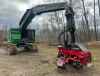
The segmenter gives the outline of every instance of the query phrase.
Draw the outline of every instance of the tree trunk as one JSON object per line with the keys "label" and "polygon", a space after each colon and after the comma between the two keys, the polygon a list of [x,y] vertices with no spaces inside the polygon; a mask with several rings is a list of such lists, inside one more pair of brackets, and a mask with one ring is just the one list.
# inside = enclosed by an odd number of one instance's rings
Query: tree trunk
{"label": "tree trunk", "polygon": [[97,40],[97,31],[96,22],[95,11],[95,0],[94,1],[94,26],[95,36],[96,42]]}
{"label": "tree trunk", "polygon": [[84,16],[87,27],[88,33],[88,40],[90,40],[90,34],[89,23],[87,17],[85,6],[84,0],[81,0],[82,2],[84,12]]}

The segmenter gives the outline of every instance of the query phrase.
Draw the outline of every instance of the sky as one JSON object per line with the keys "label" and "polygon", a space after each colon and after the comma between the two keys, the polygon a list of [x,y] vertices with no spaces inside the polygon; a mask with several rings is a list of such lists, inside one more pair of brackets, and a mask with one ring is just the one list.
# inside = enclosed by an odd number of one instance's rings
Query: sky
{"label": "sky", "polygon": [[0,0],[0,24],[5,25],[14,26],[18,25],[19,22],[26,9],[27,9],[33,6],[40,4],[44,3],[43,2],[42,0]]}
{"label": "sky", "polygon": [[[0,24],[7,25],[12,26],[10,27],[16,26],[20,26],[18,25],[20,20],[26,9],[30,8],[36,5],[42,4],[45,2],[42,0],[0,0]],[[93,2],[93,0],[86,0],[86,2]],[[92,14],[93,12],[92,8],[91,7],[90,10]],[[40,18],[39,18],[40,20],[42,19]]]}

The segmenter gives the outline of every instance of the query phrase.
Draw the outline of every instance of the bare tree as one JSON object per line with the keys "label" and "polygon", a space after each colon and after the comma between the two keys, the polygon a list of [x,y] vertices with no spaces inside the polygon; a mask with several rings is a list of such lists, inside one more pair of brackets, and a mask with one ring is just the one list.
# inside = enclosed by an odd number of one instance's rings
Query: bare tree
{"label": "bare tree", "polygon": [[100,15],[100,1],[98,0],[98,4],[99,12],[99,17]]}
{"label": "bare tree", "polygon": [[90,41],[90,34],[89,23],[87,17],[87,15],[85,5],[84,0],[80,0],[82,1],[82,4],[84,12],[84,16],[87,27],[88,32],[87,30],[88,34],[88,38]]}
{"label": "bare tree", "polygon": [[97,39],[97,29],[96,22],[96,18],[95,15],[96,17],[95,12],[95,0],[94,1],[94,24],[95,36],[96,41]]}

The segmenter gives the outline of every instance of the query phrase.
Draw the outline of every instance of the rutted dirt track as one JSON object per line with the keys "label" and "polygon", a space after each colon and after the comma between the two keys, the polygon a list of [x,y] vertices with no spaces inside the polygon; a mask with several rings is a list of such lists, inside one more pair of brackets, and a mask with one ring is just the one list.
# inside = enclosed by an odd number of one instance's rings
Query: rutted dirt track
{"label": "rutted dirt track", "polygon": [[90,68],[88,68],[81,70],[73,70],[69,68],[69,70],[63,71],[57,71],[56,64],[56,54],[57,52],[55,47],[39,46],[39,53],[22,53],[14,56],[10,56],[0,55],[0,76],[100,76],[100,49],[98,48],[96,48],[96,49],[92,47],[93,48],[89,48],[92,49],[93,57],[93,62],[94,66]]}

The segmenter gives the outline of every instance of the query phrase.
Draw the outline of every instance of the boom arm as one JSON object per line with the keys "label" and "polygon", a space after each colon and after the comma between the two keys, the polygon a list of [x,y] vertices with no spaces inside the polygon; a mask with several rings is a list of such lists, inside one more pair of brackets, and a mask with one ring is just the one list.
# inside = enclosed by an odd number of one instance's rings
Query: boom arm
{"label": "boom arm", "polygon": [[39,5],[30,9],[27,9],[26,13],[24,14],[21,20],[19,26],[20,24],[20,28],[25,30],[29,24],[36,15],[39,15],[43,13],[52,12],[56,11],[65,10],[65,8],[68,8],[68,4],[64,2],[60,3],[56,3],[50,4]]}
{"label": "boom arm", "polygon": [[66,11],[65,16],[66,14],[67,26],[66,28],[68,28],[67,31],[69,31],[71,33],[72,37],[71,41],[72,39],[72,42],[75,42],[75,38],[74,33],[75,29],[74,14],[73,9],[67,4],[69,3],[63,2],[62,3],[58,3],[48,4],[39,5],[30,9],[27,9],[27,10],[23,16],[19,24],[20,26],[22,36],[22,40],[25,36],[25,32],[27,28],[27,27],[32,20],[36,15],[41,15],[39,14],[45,13],[57,11],[64,10]]}

